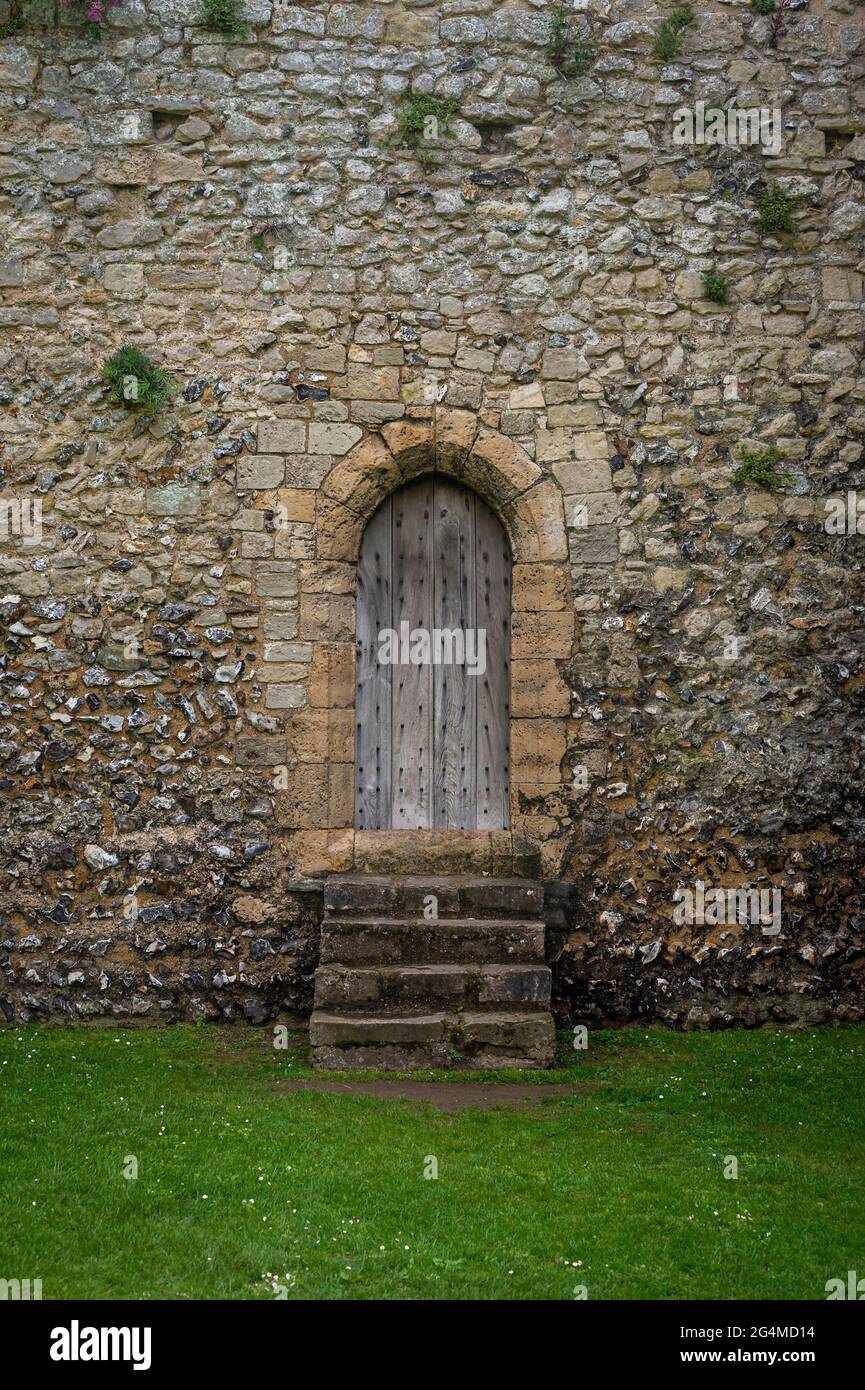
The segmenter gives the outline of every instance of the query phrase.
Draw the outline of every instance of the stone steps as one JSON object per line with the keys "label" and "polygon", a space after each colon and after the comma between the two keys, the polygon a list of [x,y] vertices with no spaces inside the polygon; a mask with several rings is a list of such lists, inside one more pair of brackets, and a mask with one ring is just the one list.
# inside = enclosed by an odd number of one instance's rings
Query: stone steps
{"label": "stone steps", "polygon": [[541,1067],[552,1064],[555,1033],[549,1007],[551,976],[544,959],[543,886],[530,880],[428,875],[396,876],[352,874],[332,877],[325,883],[320,962],[315,979],[315,1004],[310,1027],[313,1064],[331,1070],[448,1068]]}
{"label": "stone steps", "polygon": [[503,1066],[524,1069],[551,1065],[555,1033],[550,1012],[513,1010],[493,1012],[383,1014],[350,1016],[316,1009],[311,1018],[310,1035],[315,1066],[332,1070],[358,1070],[367,1069],[404,1070],[453,1067],[484,1068]]}
{"label": "stone steps", "polygon": [[499,1008],[504,1005],[549,1006],[552,975],[545,965],[510,964],[476,965],[439,963],[431,964],[355,966],[347,965],[320,965],[315,978],[315,1005],[324,1010],[398,1009],[408,1007],[472,1009]]}
{"label": "stone steps", "polygon": [[454,919],[435,922],[405,918],[397,920],[378,920],[370,918],[346,918],[335,921],[325,918],[322,926],[320,960],[322,964],[422,964],[432,962],[461,964],[544,963],[544,928],[541,922],[500,921],[489,919]]}
{"label": "stone steps", "polygon": [[364,917],[398,919],[403,916],[416,921],[431,910],[429,900],[434,898],[437,920],[452,920],[461,918],[509,920],[539,920],[543,909],[544,889],[540,883],[519,879],[494,879],[472,876],[381,876],[349,874],[329,877],[324,888],[324,905],[326,917],[335,919],[343,915],[355,919]]}

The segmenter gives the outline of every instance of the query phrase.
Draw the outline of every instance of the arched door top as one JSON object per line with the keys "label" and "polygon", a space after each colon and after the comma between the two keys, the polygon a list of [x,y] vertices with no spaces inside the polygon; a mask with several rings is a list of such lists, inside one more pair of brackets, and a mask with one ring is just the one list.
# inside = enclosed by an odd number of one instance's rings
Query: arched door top
{"label": "arched door top", "polygon": [[385,497],[413,478],[434,471],[464,482],[490,505],[508,533],[514,563],[567,563],[568,555],[562,498],[558,485],[548,478],[515,440],[480,425],[472,411],[438,408],[431,422],[400,420],[383,426],[379,434],[369,434],[335,462],[323,481],[316,502],[316,556],[319,560],[356,561],[363,529]]}

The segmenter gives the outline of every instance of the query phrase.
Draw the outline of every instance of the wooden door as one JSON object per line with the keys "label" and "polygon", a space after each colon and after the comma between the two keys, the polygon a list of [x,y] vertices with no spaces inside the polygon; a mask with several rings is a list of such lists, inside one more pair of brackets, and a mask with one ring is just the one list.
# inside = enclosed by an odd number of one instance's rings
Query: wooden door
{"label": "wooden door", "polygon": [[501,829],[509,827],[508,762],[511,560],[508,540],[499,521],[477,495],[443,475],[431,474],[412,482],[387,499],[369,522],[363,537],[358,568],[356,730],[356,825],[358,829]]}

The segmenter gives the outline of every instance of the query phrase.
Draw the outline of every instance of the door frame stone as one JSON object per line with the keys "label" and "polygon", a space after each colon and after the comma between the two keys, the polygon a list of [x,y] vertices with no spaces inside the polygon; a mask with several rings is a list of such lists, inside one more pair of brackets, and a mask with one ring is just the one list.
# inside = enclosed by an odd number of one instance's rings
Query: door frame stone
{"label": "door frame stone", "polygon": [[563,789],[562,766],[575,725],[570,717],[571,693],[559,666],[574,656],[576,624],[562,495],[517,442],[481,424],[473,411],[438,407],[429,421],[396,421],[367,434],[330,466],[315,496],[315,559],[300,565],[300,605],[314,605],[321,616],[321,639],[314,641],[308,681],[308,705],[290,715],[288,785],[278,798],[277,821],[291,833],[289,852],[300,873],[343,871],[355,867],[355,838],[364,868],[370,868],[371,846],[401,832],[354,831],[354,780],[355,640],[327,640],[328,606],[338,599],[343,634],[356,626],[356,567],[365,526],[386,497],[414,478],[437,470],[473,489],[496,513],[510,541],[513,563],[510,740],[511,832],[433,832],[438,847],[449,833],[462,853],[473,835],[480,861],[502,850],[502,835],[540,844],[549,828],[548,818],[531,813],[530,802]]}

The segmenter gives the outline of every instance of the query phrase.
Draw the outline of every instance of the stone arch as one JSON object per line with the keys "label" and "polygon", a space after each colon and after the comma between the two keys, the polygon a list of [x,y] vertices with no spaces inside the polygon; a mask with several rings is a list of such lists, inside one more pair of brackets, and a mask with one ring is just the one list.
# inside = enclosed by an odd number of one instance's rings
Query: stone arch
{"label": "stone arch", "polygon": [[546,563],[566,565],[568,554],[562,498],[557,484],[545,476],[519,444],[496,431],[480,426],[473,411],[439,409],[431,422],[398,421],[384,426],[380,435],[370,434],[336,462],[321,484],[316,506],[316,558],[356,562],[363,528],[384,499],[404,483],[426,472],[439,471],[468,485],[490,505],[502,521],[509,538],[515,563]]}
{"label": "stone arch", "polygon": [[[557,826],[553,816],[540,809],[547,798],[561,799],[570,726],[570,692],[559,667],[574,654],[575,615],[561,490],[515,441],[479,423],[474,411],[438,408],[430,420],[392,422],[363,438],[331,467],[317,490],[315,510],[315,561],[307,567],[319,588],[336,576],[345,602],[351,603],[345,626],[357,619],[353,579],[364,529],[382,502],[406,482],[435,470],[462,482],[485,500],[501,520],[511,545],[513,564],[510,726],[511,831],[505,832],[354,831],[354,740],[347,716],[354,717],[354,641],[330,641],[322,630],[313,655],[309,707],[293,716],[290,741],[298,787],[317,785],[312,764],[331,759],[316,802],[322,808],[314,829],[297,816],[299,865],[330,868],[369,867],[371,862],[359,848],[363,837],[435,836],[429,847],[430,864],[440,863],[441,839],[472,836],[526,841],[540,849],[544,869],[555,872],[555,862],[542,851]],[[298,808],[309,800],[286,798]],[[389,867],[380,857],[374,867]]]}

